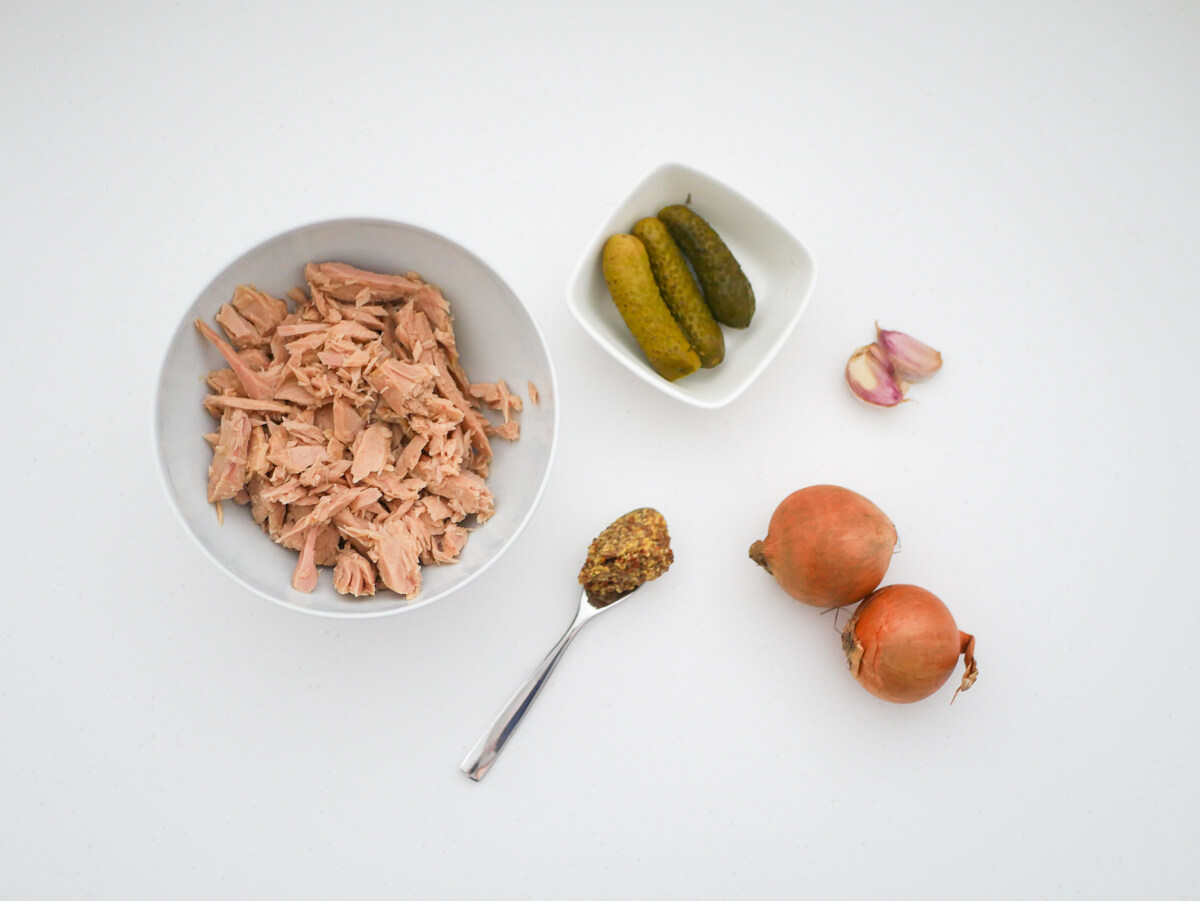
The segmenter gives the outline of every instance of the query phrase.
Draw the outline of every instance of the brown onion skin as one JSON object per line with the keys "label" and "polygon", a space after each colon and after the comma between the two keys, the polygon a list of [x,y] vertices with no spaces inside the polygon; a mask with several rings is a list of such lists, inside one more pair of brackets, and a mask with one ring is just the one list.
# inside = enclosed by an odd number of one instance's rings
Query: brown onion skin
{"label": "brown onion skin", "polygon": [[966,670],[960,690],[969,689],[977,674],[974,658],[974,637],[960,631],[946,605],[931,592],[913,585],[897,584],[878,589],[863,601],[843,630],[843,646],[852,673],[860,684],[877,697],[895,703],[912,703],[930,696],[944,684],[956,668],[960,654],[966,654]]}
{"label": "brown onion skin", "polygon": [[816,485],[793,492],[778,505],[770,520],[767,537],[751,546],[750,557],[765,568],[791,597],[811,606],[830,608],[852,604],[862,599],[880,584],[889,566],[897,538],[895,527],[879,508],[866,498],[848,489],[831,485]]}

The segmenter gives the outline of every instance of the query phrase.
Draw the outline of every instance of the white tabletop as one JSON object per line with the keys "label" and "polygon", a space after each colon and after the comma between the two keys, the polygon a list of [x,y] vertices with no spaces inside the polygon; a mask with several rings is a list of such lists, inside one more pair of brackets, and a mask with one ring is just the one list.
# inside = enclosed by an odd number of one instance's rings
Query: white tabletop
{"label": "white tabletop", "polygon": [[[1200,11],[1183,3],[844,3],[612,4],[251,3],[9,4],[0,33],[8,403],[3,445],[8,586],[0,633],[0,886],[9,898],[1196,898],[1198,600],[1187,562],[1200,542],[1194,388],[1199,314]],[[445,232],[491,262],[537,315],[556,362],[562,402],[559,449],[544,499],[526,532],[487,574],[447,601],[383,620],[337,622],[279,608],[237,587],[203,558],[174,516],[155,476],[150,412],[160,355],[182,312],[217,270],[254,243],[296,224],[344,215],[391,217]],[[807,314],[781,354],[747,394],[720,411],[693,410],[649,388],[608,357],[566,312],[565,283],[598,223],[642,176],[673,159],[722,179],[770,211],[814,252],[821,274]],[[785,493],[826,481],[870,496],[897,523],[903,547],[886,578],[934,590],[978,641],[979,681],[950,707],[950,687],[918,705],[891,706],[864,692],[847,672],[832,618],[790,601],[746,555]],[[668,516],[677,559],[669,574],[583,632],[490,775],[477,785],[457,769],[463,753],[570,621],[585,544],[613,516],[649,503]],[[858,405],[842,383],[842,365],[879,321],[939,347],[946,367],[896,411]]]}

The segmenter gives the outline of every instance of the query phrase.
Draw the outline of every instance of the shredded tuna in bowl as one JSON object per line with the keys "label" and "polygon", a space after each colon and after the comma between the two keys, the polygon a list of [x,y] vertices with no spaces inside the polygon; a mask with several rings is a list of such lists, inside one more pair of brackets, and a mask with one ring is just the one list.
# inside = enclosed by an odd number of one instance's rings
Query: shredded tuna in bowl
{"label": "shredded tuna in bowl", "polygon": [[[544,339],[529,311],[485,262],[446,238],[403,223],[357,219],[317,223],[278,235],[249,251],[219,274],[187,311],[169,346],[160,377],[155,416],[159,460],[167,491],[188,530],[214,562],[247,588],[288,607],[333,616],[374,616],[409,610],[446,596],[483,572],[516,538],[533,514],[548,476],[557,432],[555,377]],[[525,387],[525,401],[510,385]]]}

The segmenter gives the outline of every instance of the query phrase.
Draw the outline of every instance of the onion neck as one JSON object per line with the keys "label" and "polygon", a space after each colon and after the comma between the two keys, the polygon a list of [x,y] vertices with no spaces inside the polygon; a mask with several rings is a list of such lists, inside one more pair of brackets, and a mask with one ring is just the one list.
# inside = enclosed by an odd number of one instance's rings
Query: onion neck
{"label": "onion neck", "polygon": [[978,668],[974,656],[975,639],[973,635],[959,631],[960,647],[960,653],[964,659],[965,670],[961,683],[951,700],[951,705],[960,692],[967,690],[974,684],[978,675]]}
{"label": "onion neck", "polygon": [[772,571],[766,552],[766,548],[763,540],[758,540],[753,543],[749,550],[749,557],[756,563],[771,573]]}

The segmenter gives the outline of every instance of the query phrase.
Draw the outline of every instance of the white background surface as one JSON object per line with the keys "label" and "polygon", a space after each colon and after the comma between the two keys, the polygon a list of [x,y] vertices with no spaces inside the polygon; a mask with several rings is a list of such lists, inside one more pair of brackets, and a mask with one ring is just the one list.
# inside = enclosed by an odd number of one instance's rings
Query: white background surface
{"label": "white background surface", "polygon": [[[1196,897],[1197,597],[1187,563],[1197,548],[1196,373],[1200,13],[1189,3],[790,4],[668,5],[243,4],[147,4],[6,4],[0,37],[5,285],[5,615],[0,621],[0,879],[4,897],[852,898]],[[382,215],[440,229],[488,259],[538,315],[558,365],[563,408],[558,459],[539,513],[509,554],[461,595],[413,614],[355,624],[302,616],[248,595],[205,561],[172,516],[153,471],[150,420],[159,355],[191,298],[237,253],[284,228],[337,215]],[[650,390],[597,349],[566,313],[564,285],[594,227],[646,171],[673,158],[709,172],[765,206],[815,252],[821,273],[806,319],[753,391],[722,411],[692,410]],[[887,578],[933,589],[977,638],[981,677],[970,693],[898,708],[873,699],[846,673],[832,621],[788,600],[745,554],[786,492],[813,482],[843,483],[873,498],[896,522],[904,545]],[[668,515],[678,560],[668,575],[582,634],[486,782],[473,785],[457,769],[462,754],[570,620],[586,542],[618,513],[646,503]],[[941,348],[947,365],[904,409],[881,412],[853,402],[840,369],[878,319]]]}

